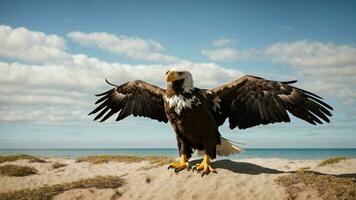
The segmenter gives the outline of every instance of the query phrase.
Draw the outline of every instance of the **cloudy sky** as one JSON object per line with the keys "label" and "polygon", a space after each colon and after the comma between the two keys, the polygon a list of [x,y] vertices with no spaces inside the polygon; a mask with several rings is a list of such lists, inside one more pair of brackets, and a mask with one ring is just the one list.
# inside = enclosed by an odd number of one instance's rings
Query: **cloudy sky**
{"label": "cloudy sky", "polygon": [[104,82],[105,77],[119,85],[129,80],[140,79],[165,88],[164,74],[167,69],[173,67],[185,68],[192,72],[197,87],[211,88],[238,78],[244,74],[251,74],[274,80],[298,80],[297,86],[321,95],[335,110],[330,124],[312,126],[292,117],[293,123],[262,126],[245,130],[230,130],[226,125],[219,129],[225,137],[244,143],[243,147],[264,148],[350,148],[356,145],[356,15],[353,9],[356,5],[354,1],[267,1],[214,1],[100,1],[11,1],[1,0],[0,8],[0,148],[133,148],[138,147],[175,148],[175,135],[169,125],[143,118],[129,118],[118,123],[110,121],[101,125],[86,115],[94,108],[95,94],[111,88]]}

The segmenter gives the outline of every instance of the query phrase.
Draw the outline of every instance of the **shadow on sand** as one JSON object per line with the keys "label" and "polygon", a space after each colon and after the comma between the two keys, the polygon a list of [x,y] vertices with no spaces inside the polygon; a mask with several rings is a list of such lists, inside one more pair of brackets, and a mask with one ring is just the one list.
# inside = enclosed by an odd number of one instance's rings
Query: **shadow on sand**
{"label": "shadow on sand", "polygon": [[[261,166],[245,162],[238,162],[230,160],[225,159],[223,160],[219,160],[215,161],[212,163],[212,167],[218,169],[225,169],[235,173],[247,174],[252,175],[256,175],[264,173],[267,174],[274,174],[291,173],[295,173],[298,171],[282,171]],[[346,174],[335,175],[333,174],[326,174],[314,171],[308,171],[306,172],[312,173],[316,175],[331,175],[336,177],[345,178],[356,178],[356,173]],[[201,159],[197,159],[199,160],[194,160],[190,162],[191,166],[193,166],[198,163],[199,163],[203,160]]]}

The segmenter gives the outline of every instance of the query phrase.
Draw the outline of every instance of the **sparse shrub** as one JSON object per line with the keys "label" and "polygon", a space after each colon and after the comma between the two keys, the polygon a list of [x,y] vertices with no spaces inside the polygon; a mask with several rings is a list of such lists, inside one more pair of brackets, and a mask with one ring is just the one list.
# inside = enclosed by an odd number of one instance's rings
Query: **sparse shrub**
{"label": "sparse shrub", "polygon": [[35,168],[27,166],[9,165],[5,165],[0,167],[0,173],[1,175],[12,176],[26,176],[38,173],[38,172]]}
{"label": "sparse shrub", "polygon": [[344,160],[351,159],[347,157],[333,157],[335,158],[331,158],[321,161],[318,166],[319,167],[321,167],[330,165],[338,163]]}
{"label": "sparse shrub", "polygon": [[46,163],[47,161],[37,157],[29,155],[24,154],[20,154],[18,155],[1,156],[0,157],[0,163],[7,162],[12,162],[18,160],[26,159],[30,161],[31,162],[33,162]]}
{"label": "sparse shrub", "polygon": [[140,156],[120,155],[97,155],[95,156],[88,156],[80,157],[75,161],[80,162],[89,162],[93,164],[97,164],[106,163],[110,161],[117,162],[130,163],[137,162],[148,161],[156,166],[162,166],[175,161],[174,160],[174,159],[170,157],[162,156]]}
{"label": "sparse shrub", "polygon": [[56,162],[54,163],[53,163],[51,167],[53,168],[51,169],[56,169],[67,166],[67,165],[63,163]]}
{"label": "sparse shrub", "polygon": [[339,178],[335,176],[329,175],[318,175],[313,173],[300,171],[293,174],[289,174],[278,177],[275,181],[279,184],[285,187],[290,199],[298,199],[298,195],[307,188],[310,189],[315,189],[319,194],[321,198],[329,200],[340,199],[348,200],[349,199],[356,199],[356,178]]}
{"label": "sparse shrub", "polygon": [[60,184],[50,185],[46,185],[33,189],[26,189],[20,190],[4,193],[0,193],[0,199],[3,200],[49,200],[53,197],[59,194],[72,189],[82,189],[94,187],[101,189],[108,188],[118,188],[124,184],[124,180],[117,176],[98,176],[91,178],[78,180],[73,182]]}

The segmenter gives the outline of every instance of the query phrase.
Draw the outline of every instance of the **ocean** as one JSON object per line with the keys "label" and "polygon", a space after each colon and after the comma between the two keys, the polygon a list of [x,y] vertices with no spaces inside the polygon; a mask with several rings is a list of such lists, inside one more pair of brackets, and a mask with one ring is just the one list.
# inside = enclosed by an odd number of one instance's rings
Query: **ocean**
{"label": "ocean", "polygon": [[[151,148],[149,149],[0,149],[0,155],[31,154],[29,155],[43,156],[65,158],[76,158],[81,156],[92,155],[140,155],[154,155],[167,156],[178,157],[178,149],[155,149]],[[233,155],[227,158],[232,159],[257,158],[275,158],[307,160],[318,159],[323,159],[331,157],[340,156],[351,157],[356,158],[356,149],[257,149],[247,148],[249,149],[244,149],[242,153]],[[216,159],[226,159],[226,157],[220,157]],[[197,157],[194,153],[193,157]]]}

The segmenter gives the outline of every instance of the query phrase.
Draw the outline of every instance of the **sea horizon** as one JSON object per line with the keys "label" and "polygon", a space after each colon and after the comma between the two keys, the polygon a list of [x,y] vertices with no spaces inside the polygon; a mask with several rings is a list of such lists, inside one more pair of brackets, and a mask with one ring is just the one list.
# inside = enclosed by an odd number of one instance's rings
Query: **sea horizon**
{"label": "sea horizon", "polygon": [[[127,148],[113,148],[91,147],[83,147],[73,148],[55,147],[51,148],[37,147],[35,148],[0,148],[0,150],[3,149],[178,149],[176,148],[163,148],[147,147],[143,148],[139,147]],[[317,148],[307,147],[294,147],[290,148],[276,147],[268,147],[264,148],[260,147],[249,147],[247,148],[242,148],[245,149],[356,149],[356,148],[325,148],[321,147]]]}
{"label": "sea horizon", "polygon": [[[43,156],[63,158],[76,158],[81,156],[96,155],[128,155],[143,156],[150,155],[165,156],[178,157],[178,148],[0,148],[0,155],[5,155],[28,154],[38,156]],[[239,154],[232,155],[228,157],[217,157],[217,159],[235,159],[258,158],[279,158],[286,159],[307,160],[322,159],[339,156],[356,158],[356,148],[244,148],[242,152]],[[195,152],[192,158],[199,158]]]}

